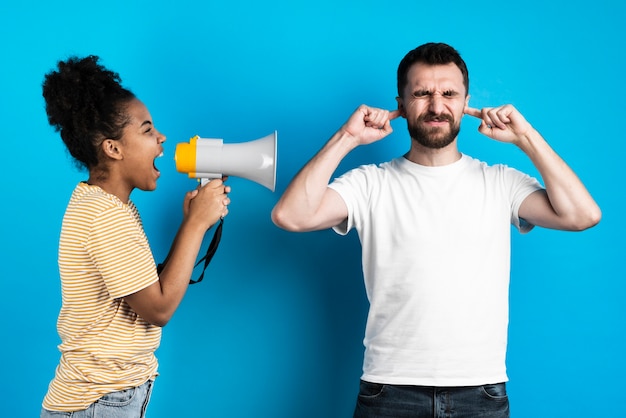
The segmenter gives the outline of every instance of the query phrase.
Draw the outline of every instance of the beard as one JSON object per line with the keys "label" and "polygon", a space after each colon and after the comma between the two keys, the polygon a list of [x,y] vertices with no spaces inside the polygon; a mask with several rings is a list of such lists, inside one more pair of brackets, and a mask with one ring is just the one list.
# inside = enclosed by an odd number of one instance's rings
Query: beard
{"label": "beard", "polygon": [[[426,148],[439,149],[446,147],[454,141],[460,131],[460,122],[455,122],[453,116],[446,114],[441,114],[427,113],[414,120],[407,120],[409,133],[411,138]],[[448,121],[449,128],[441,127],[428,127],[423,123],[430,121],[444,121]]]}

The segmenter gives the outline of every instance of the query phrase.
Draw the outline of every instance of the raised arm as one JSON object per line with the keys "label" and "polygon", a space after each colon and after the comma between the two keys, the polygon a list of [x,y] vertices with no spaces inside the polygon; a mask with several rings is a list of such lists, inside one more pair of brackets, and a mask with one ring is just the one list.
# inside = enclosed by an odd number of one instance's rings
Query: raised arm
{"label": "raised arm", "polygon": [[222,180],[217,179],[210,182],[202,188],[187,193],[183,205],[183,220],[171,247],[158,281],[136,293],[125,297],[126,301],[137,314],[154,325],[163,326],[169,321],[179,305],[187,289],[200,248],[206,231],[219,220],[220,216],[226,216],[228,212],[227,205],[231,202],[226,194],[230,191],[230,187],[224,185]]}
{"label": "raised arm", "polygon": [[482,119],[478,131],[495,140],[515,144],[529,157],[539,172],[545,185],[545,190],[534,192],[525,199],[519,210],[519,216],[532,224],[548,228],[573,231],[580,231],[596,225],[601,220],[601,210],[583,184],[573,171],[557,154],[544,139],[511,104],[495,108],[485,108],[481,110],[467,107],[464,113]]}
{"label": "raised arm", "polygon": [[304,166],[294,178],[272,211],[272,220],[278,226],[286,230],[302,232],[329,228],[339,224],[347,217],[347,209],[341,197],[333,190],[327,187],[331,177],[341,161],[351,150],[360,145],[364,145],[380,140],[392,132],[390,121],[400,116],[398,111],[389,111],[361,105],[356,110],[342,127],[337,131],[317,154]]}

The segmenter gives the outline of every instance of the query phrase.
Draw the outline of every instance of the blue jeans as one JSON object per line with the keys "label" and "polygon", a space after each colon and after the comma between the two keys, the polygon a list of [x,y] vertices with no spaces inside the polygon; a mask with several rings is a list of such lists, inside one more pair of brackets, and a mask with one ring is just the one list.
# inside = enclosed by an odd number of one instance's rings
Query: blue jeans
{"label": "blue jeans", "polygon": [[149,381],[138,387],[110,393],[103,396],[84,410],[72,412],[68,412],[48,411],[42,407],[40,418],[59,418],[63,417],[80,418],[144,418],[145,414],[152,390],[153,380]]}
{"label": "blue jeans", "polygon": [[434,387],[399,385],[392,385],[372,383],[361,380],[359,393],[354,414],[354,418],[467,418],[509,418],[509,405],[505,383],[468,387]]}

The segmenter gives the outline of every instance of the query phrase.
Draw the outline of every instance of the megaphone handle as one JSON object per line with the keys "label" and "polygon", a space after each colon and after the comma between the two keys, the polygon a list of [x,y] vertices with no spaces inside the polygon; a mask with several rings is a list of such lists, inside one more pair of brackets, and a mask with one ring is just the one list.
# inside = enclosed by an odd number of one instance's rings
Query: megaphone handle
{"label": "megaphone handle", "polygon": [[220,222],[217,227],[214,234],[210,244],[204,257],[199,260],[194,267],[194,268],[204,261],[204,266],[202,272],[197,280],[190,279],[190,284],[195,284],[200,282],[203,280],[206,268],[212,259],[218,247],[219,243],[221,239],[224,218],[220,218]]}

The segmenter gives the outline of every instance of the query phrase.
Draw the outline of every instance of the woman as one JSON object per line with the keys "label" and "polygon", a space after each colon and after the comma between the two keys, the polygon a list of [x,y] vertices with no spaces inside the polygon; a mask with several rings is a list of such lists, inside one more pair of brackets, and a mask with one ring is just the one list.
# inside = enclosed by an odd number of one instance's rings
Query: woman
{"label": "woman", "polygon": [[76,185],[64,216],[59,246],[59,264],[62,287],[62,307],[58,319],[61,359],[43,402],[41,417],[61,416],[84,417],[143,417],[157,371],[157,362],[154,352],[160,343],[161,329],[170,319],[184,296],[206,231],[228,212],[230,188],[219,179],[186,194],[183,203],[183,219],[168,256],[158,272],[136,208],[129,198],[134,189],[153,191],[160,174],[153,161],[163,153],[165,137],[156,129],[147,107],[122,85],[119,75],[100,65],[97,56],[73,57],[58,63],[58,69],[45,75],[43,93],[49,122],[59,132],[68,150],[79,165],[89,171],[89,179]]}

